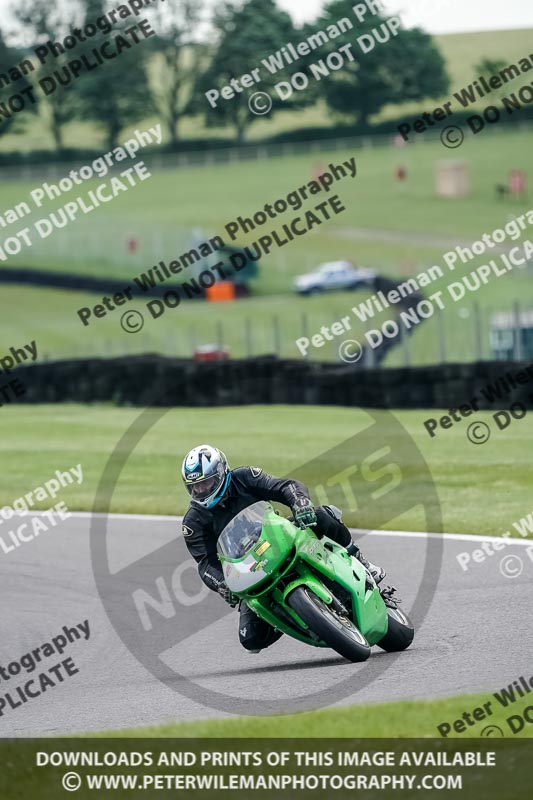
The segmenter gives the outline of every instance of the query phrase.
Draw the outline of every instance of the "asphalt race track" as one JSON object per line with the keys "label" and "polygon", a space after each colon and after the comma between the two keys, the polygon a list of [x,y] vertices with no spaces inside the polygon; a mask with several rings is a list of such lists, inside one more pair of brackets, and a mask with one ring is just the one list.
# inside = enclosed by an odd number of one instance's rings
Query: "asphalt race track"
{"label": "asphalt race track", "polygon": [[[484,540],[480,537],[445,537],[441,554],[441,539],[423,535],[365,534],[360,543],[366,556],[387,568],[391,582],[399,588],[405,610],[419,621],[413,647],[400,655],[385,654],[377,647],[366,664],[349,664],[331,651],[311,648],[285,637],[270,649],[255,656],[244,651],[238,643],[238,615],[212,593],[206,598],[191,564],[175,571],[187,559],[177,519],[119,515],[109,520],[107,549],[112,576],[105,584],[106,604],[121,635],[113,627],[97,590],[90,557],[90,514],[79,514],[7,553],[0,552],[2,591],[2,634],[0,664],[6,670],[7,665],[61,634],[61,628],[89,621],[91,635],[68,644],[63,654],[44,658],[34,671],[0,679],[1,698],[9,691],[16,698],[16,687],[70,656],[79,672],[47,686],[46,691],[14,708],[5,705],[0,720],[0,737],[54,735],[253,713],[255,702],[261,701],[261,713],[278,711],[280,702],[286,711],[336,704],[353,704],[496,691],[523,674],[533,674],[532,641],[522,636],[533,605],[533,543],[520,539],[463,572],[456,559],[458,552],[472,552]],[[129,652],[139,646],[144,655],[157,648],[166,683],[159,680]],[[329,699],[301,700],[302,696],[328,689],[333,693]],[[0,528],[4,541],[13,525],[5,520]],[[132,600],[133,595],[141,599],[142,615]],[[432,552],[423,578],[427,554]],[[121,615],[126,606],[135,612]],[[157,599],[147,603],[149,593]]]}

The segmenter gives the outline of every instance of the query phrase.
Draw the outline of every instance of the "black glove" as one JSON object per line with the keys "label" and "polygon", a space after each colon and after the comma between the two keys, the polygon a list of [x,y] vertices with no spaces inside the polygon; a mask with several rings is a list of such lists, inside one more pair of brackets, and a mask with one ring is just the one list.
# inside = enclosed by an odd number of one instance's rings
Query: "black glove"
{"label": "black glove", "polygon": [[297,526],[303,529],[317,525],[317,519],[315,510],[313,505],[309,499],[303,497],[297,499],[294,503],[291,509]]}
{"label": "black glove", "polygon": [[225,601],[233,608],[239,603],[239,598],[231,592],[225,583],[222,583],[218,588],[218,592]]}

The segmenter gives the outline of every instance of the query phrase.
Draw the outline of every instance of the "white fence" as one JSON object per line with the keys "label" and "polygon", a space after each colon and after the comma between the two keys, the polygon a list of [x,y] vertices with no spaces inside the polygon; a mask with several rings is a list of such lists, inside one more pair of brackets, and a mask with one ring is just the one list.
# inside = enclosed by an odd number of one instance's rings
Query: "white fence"
{"label": "white fence", "polygon": [[[397,147],[403,143],[399,141],[399,133],[390,133],[295,142],[265,143],[247,143],[240,146],[215,148],[181,153],[147,153],[146,158],[152,170],[169,170],[178,168],[182,169],[201,166],[206,167],[222,163],[235,163],[298,155],[328,153],[344,150],[353,150],[377,147]],[[0,166],[0,179],[32,181],[56,180],[88,160],[78,160],[71,162],[59,162],[49,161],[43,164],[30,164],[22,166]],[[440,131],[430,131],[416,136],[416,142],[440,141]],[[504,127],[505,131],[529,130],[533,129],[533,122],[521,121]],[[487,126],[482,135],[487,136],[496,135],[502,132],[502,125]],[[53,159],[55,153],[51,152],[49,157]],[[443,148],[444,153],[450,152]]]}

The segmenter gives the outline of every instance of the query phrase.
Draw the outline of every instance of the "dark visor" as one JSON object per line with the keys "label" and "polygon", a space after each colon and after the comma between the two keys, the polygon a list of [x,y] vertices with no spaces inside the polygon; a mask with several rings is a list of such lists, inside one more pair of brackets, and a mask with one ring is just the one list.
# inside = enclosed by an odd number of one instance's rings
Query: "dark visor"
{"label": "dark visor", "polygon": [[191,496],[196,499],[204,499],[214,492],[219,482],[218,476],[212,476],[210,477],[192,484],[188,484],[187,488]]}

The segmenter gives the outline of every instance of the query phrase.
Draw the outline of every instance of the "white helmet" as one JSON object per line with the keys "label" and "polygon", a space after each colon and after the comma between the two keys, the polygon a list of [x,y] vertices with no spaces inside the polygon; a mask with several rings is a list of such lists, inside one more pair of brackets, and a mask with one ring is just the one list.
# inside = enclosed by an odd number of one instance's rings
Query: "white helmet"
{"label": "white helmet", "polygon": [[228,488],[231,476],[229,467],[226,457],[223,452],[209,445],[200,445],[189,451],[185,457],[182,465],[181,474],[184,484],[192,499],[198,504],[206,508],[211,508],[222,500]]}

